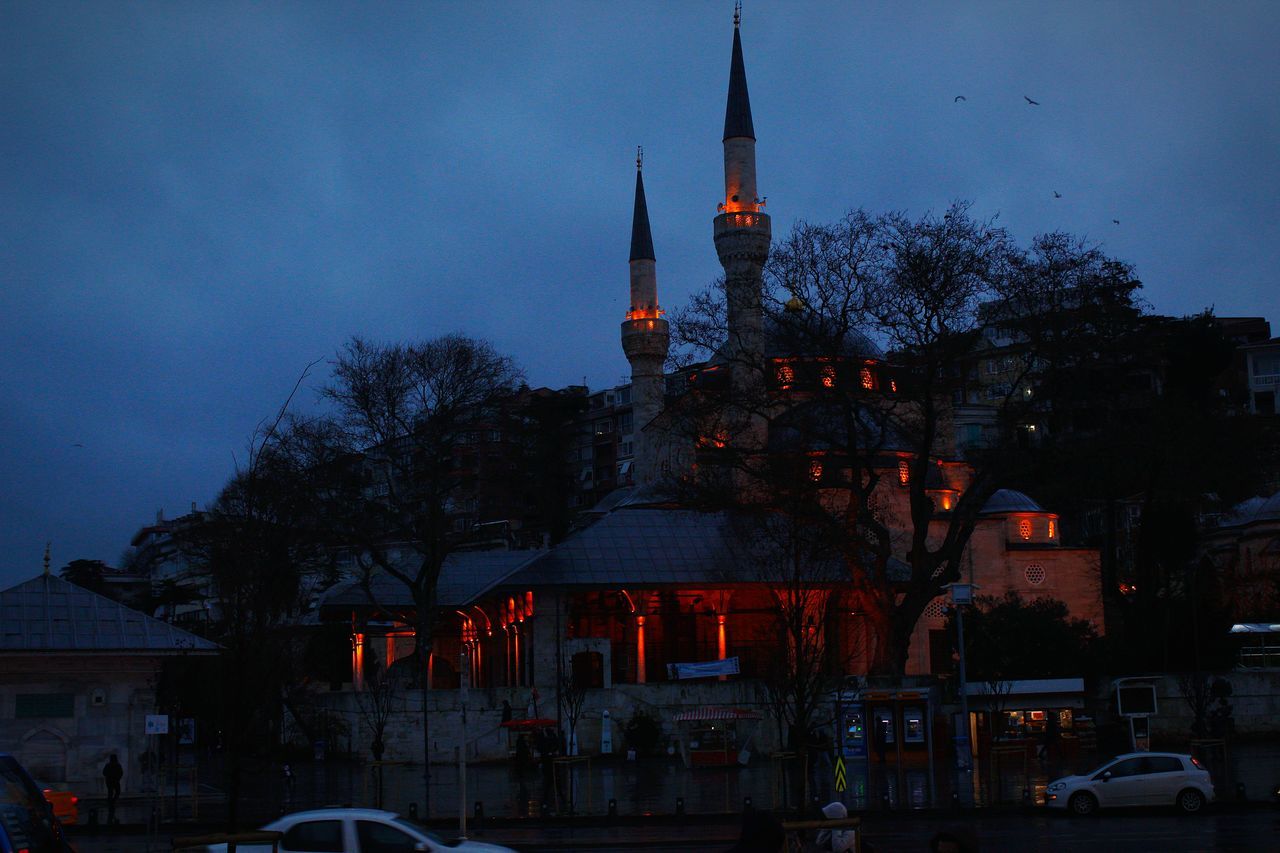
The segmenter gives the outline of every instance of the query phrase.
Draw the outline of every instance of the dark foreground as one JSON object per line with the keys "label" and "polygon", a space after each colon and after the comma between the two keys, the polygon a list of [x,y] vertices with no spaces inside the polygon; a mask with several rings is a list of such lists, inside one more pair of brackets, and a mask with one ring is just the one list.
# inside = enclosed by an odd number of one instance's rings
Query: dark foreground
{"label": "dark foreground", "polygon": [[[867,824],[864,838],[879,852],[927,851],[929,839],[939,830],[960,826],[976,837],[981,851],[1190,851],[1257,851],[1280,850],[1280,809],[1258,808],[1248,811],[1212,813],[1191,818],[1163,812],[1127,812],[1082,819],[1053,814],[1006,813],[956,819],[922,814],[873,815]],[[738,825],[730,821],[702,821],[688,825],[564,826],[521,825],[489,828],[476,838],[529,851],[600,851],[626,849],[634,851],[727,850],[737,837]],[[79,853],[123,853],[127,851],[168,851],[170,834],[151,836],[141,833],[77,835],[72,839]]]}

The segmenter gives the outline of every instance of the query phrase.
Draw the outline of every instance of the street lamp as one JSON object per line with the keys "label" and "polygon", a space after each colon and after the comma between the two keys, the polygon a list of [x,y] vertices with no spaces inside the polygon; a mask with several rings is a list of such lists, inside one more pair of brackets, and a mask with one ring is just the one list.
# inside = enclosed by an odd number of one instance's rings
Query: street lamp
{"label": "street lamp", "polygon": [[[963,623],[963,607],[972,604],[974,585],[965,583],[953,583],[948,585],[952,606],[955,612],[958,636],[959,662],[959,688],[962,710],[962,724],[957,732],[956,743],[958,769],[968,773],[972,773],[972,752],[969,735],[970,729],[970,715],[967,690],[966,657]],[[968,784],[964,798],[968,800],[972,793],[972,787]]]}

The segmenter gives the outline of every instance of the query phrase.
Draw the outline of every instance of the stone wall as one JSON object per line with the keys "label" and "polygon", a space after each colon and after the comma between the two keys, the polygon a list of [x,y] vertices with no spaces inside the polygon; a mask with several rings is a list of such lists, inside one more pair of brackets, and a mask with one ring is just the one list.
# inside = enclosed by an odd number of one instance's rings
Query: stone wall
{"label": "stone wall", "polygon": [[[759,711],[763,719],[741,725],[742,737],[752,733],[751,750],[765,754],[778,748],[777,728],[760,699],[755,682],[701,680],[640,685],[625,685],[589,690],[576,732],[581,755],[600,755],[604,710],[609,710],[614,753],[625,754],[624,726],[640,710],[661,723],[664,745],[676,737],[677,727],[673,717],[681,711],[702,706],[745,708]],[[506,760],[512,740],[501,724],[503,699],[511,703],[517,719],[526,716],[531,694],[530,688],[470,689],[466,724],[468,760]],[[422,758],[422,722],[420,692],[412,689],[400,697],[384,734],[385,760],[420,762]],[[429,724],[432,762],[454,762],[463,724],[457,690],[433,692],[429,698],[431,713]],[[353,692],[319,693],[314,702],[345,721],[351,732],[354,753],[368,757],[372,736]],[[538,717],[557,718],[555,688],[541,687],[539,691]]]}
{"label": "stone wall", "polygon": [[[40,781],[62,784],[82,796],[99,796],[105,793],[100,771],[111,754],[116,754],[124,768],[123,791],[140,789],[142,776],[139,759],[146,748],[145,715],[154,712],[154,686],[158,659],[118,656],[7,655],[0,657],[0,750],[12,752]],[[70,697],[72,715],[31,718],[17,717],[18,695]]]}

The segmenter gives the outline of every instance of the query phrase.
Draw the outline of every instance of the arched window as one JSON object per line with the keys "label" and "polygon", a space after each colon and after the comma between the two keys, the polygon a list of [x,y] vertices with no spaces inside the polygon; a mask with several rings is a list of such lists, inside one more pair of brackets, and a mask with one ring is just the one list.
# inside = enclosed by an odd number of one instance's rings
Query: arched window
{"label": "arched window", "polygon": [[866,390],[872,390],[874,387],[874,378],[871,370],[867,367],[863,367],[860,371],[860,383],[862,388]]}
{"label": "arched window", "polygon": [[908,460],[900,460],[898,463],[898,478],[901,485],[907,485],[910,478],[910,468]]}
{"label": "arched window", "polygon": [[795,375],[793,368],[784,364],[777,369],[776,375],[778,383],[784,388],[789,387],[794,383]]}
{"label": "arched window", "polygon": [[1024,540],[1029,540],[1032,535],[1032,523],[1030,519],[1024,519],[1019,520],[1018,527],[1019,536]]}
{"label": "arched window", "polygon": [[816,483],[822,479],[824,469],[822,463],[816,460],[812,460],[809,466],[808,472],[809,478]]}
{"label": "arched window", "polygon": [[836,373],[835,368],[831,365],[824,365],[821,371],[821,383],[824,388],[836,388]]}

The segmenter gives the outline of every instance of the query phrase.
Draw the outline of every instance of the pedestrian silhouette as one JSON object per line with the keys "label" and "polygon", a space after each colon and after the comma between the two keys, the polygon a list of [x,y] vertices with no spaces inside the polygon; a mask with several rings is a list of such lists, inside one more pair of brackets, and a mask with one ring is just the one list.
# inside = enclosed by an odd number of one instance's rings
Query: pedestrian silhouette
{"label": "pedestrian silhouette", "polygon": [[116,754],[111,754],[107,763],[101,771],[105,782],[107,794],[107,824],[112,825],[118,823],[115,813],[116,804],[121,794],[121,782],[123,775],[123,769]]}

